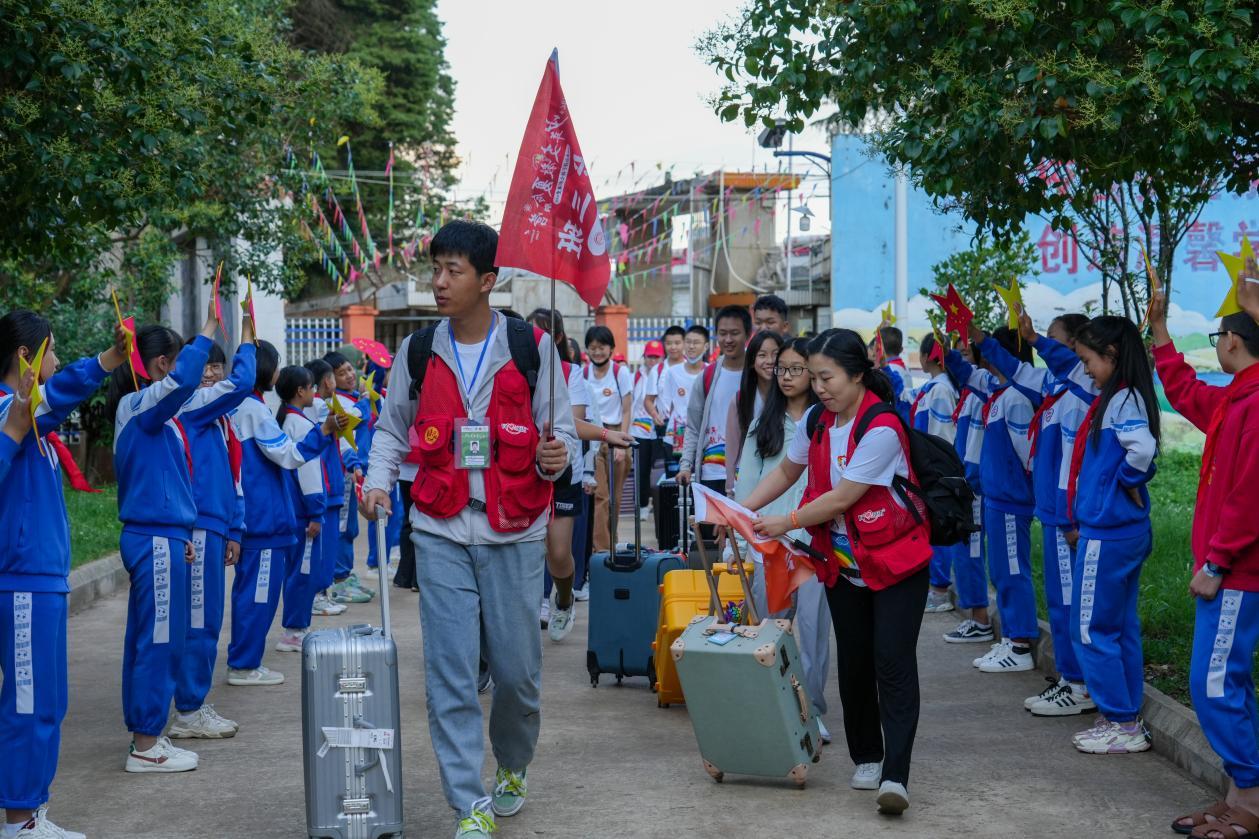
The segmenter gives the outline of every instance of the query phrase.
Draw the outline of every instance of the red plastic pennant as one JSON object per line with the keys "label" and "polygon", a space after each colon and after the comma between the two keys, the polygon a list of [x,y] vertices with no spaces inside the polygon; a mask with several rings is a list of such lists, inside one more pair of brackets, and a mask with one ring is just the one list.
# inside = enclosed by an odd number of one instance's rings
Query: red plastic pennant
{"label": "red plastic pennant", "polygon": [[136,338],[136,328],[135,319],[132,315],[122,320],[122,327],[131,335],[130,346],[130,363],[135,374],[146,379],[151,379],[151,377],[147,372],[142,359],[138,350],[138,344]]}

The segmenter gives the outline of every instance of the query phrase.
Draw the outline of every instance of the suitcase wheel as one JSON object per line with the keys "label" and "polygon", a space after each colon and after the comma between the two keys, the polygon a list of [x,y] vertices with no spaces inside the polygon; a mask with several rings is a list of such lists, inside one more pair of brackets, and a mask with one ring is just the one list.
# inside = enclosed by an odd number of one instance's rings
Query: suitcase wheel
{"label": "suitcase wheel", "polygon": [[724,773],[720,772],[714,776],[715,782],[719,784],[723,782],[724,778]]}
{"label": "suitcase wheel", "polygon": [[597,688],[599,682],[600,672],[596,653],[592,650],[588,650],[587,655],[587,668],[590,676],[592,688]]}
{"label": "suitcase wheel", "polygon": [[710,775],[716,783],[722,783],[724,779],[724,772],[705,759],[703,763],[705,769]]}
{"label": "suitcase wheel", "polygon": [[621,687],[622,681],[622,676],[618,674],[616,678],[616,684]]}

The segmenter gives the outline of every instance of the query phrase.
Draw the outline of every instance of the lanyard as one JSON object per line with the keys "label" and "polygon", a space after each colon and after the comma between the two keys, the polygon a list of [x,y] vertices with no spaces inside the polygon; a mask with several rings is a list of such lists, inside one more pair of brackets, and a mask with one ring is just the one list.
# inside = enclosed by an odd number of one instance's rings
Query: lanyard
{"label": "lanyard", "polygon": [[460,378],[464,386],[464,402],[467,415],[471,415],[471,403],[474,393],[473,389],[479,376],[489,346],[492,340],[498,320],[495,318],[485,339],[482,344],[477,363],[470,381],[466,378],[462,364],[461,355],[459,348],[448,325],[448,330]]}

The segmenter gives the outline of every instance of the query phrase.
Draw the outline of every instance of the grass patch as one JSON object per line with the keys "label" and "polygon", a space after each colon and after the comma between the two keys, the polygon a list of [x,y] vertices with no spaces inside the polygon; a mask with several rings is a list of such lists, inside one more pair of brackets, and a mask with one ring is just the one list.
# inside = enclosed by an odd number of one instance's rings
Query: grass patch
{"label": "grass patch", "polygon": [[[1153,533],[1152,553],[1143,568],[1140,583],[1139,611],[1142,628],[1147,680],[1160,690],[1189,706],[1188,675],[1194,627],[1194,601],[1187,591],[1193,564],[1190,539],[1201,454],[1179,451],[1165,451],[1158,459],[1158,471],[1150,486]],[[1044,592],[1041,527],[1035,520],[1032,527],[1033,567],[1040,618],[1046,618]]]}
{"label": "grass patch", "polygon": [[121,525],[118,519],[116,485],[105,485],[98,487],[102,492],[94,494],[73,491],[64,483],[63,487],[69,523],[72,568],[100,558],[118,550]]}

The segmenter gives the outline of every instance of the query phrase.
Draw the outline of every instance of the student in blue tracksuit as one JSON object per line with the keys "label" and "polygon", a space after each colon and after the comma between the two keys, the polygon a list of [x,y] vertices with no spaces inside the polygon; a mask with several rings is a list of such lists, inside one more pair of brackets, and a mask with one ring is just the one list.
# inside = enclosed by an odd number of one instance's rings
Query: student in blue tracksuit
{"label": "student in blue tracksuit", "polygon": [[1050,323],[1046,336],[1038,335],[1025,311],[1020,314],[1022,339],[1045,360],[1047,367],[1036,367],[1015,358],[999,346],[993,349],[990,360],[1008,378],[1041,393],[1043,400],[1028,429],[1032,452],[1032,472],[1035,515],[1042,523],[1045,596],[1059,678],[1047,678],[1048,686],[1039,694],[1026,698],[1023,705],[1036,716],[1059,716],[1079,714],[1096,708],[1087,691],[1071,635],[1071,608],[1075,598],[1072,551],[1066,538],[1071,519],[1066,507],[1067,474],[1076,433],[1092,400],[1092,383],[1074,351],[1074,336],[1089,320],[1082,314],[1061,314]]}
{"label": "student in blue tracksuit", "polygon": [[[299,652],[311,622],[313,601],[316,595],[317,572],[322,554],[322,529],[326,498],[322,459],[312,459],[286,474],[285,484],[296,516],[293,527],[294,543],[286,557],[282,620],[283,633],[276,646],[278,652]],[[276,383],[276,391],[283,403],[276,418],[285,434],[291,439],[301,440],[318,426],[303,411],[313,404],[315,394],[312,373],[304,366],[290,366],[281,370]]]}
{"label": "student in blue tracksuit", "polygon": [[906,365],[902,357],[904,346],[903,332],[895,326],[881,325],[878,330],[882,341],[882,347],[885,357],[881,360],[874,357],[878,352],[878,340],[872,341],[870,345],[871,360],[882,365],[880,369],[887,375],[892,384],[894,400],[893,405],[904,421],[909,423],[911,403],[913,398],[911,382]]}
{"label": "student in blue tracksuit", "polygon": [[235,353],[230,378],[225,378],[226,355],[218,345],[212,345],[199,387],[177,414],[192,451],[193,495],[198,514],[192,534],[195,558],[187,573],[188,628],[182,660],[176,674],[175,698],[176,716],[168,733],[172,739],[189,738],[216,739],[235,736],[239,725],[219,715],[205,700],[211,688],[223,618],[225,595],[225,566],[234,565],[238,557],[243,526],[243,504],[239,492],[240,446],[226,416],[250,395],[257,374],[252,323],[247,313],[243,319],[242,342]]}
{"label": "student in blue tracksuit", "polygon": [[[379,407],[373,405],[365,388],[363,404],[369,412],[369,419],[360,426],[361,430],[357,437],[358,455],[361,463],[370,463],[370,453]],[[392,493],[393,507],[386,525],[387,556],[392,559],[393,552],[400,543],[403,512],[399,486],[395,485]],[[382,398],[386,395],[388,379],[390,370],[368,359],[364,363],[365,374],[372,379],[374,388]],[[367,567],[373,570],[377,567],[378,550],[375,523],[367,528],[368,542]]]}
{"label": "student in blue tracksuit", "polygon": [[188,627],[187,568],[195,558],[191,537],[198,514],[192,491],[193,465],[189,439],[177,414],[200,384],[217,323],[211,312],[199,336],[187,347],[172,329],[154,324],[137,330],[136,345],[150,383],[135,391],[130,367],[116,368],[111,375],[107,413],[115,423],[114,455],[118,489],[119,518],[123,525],[119,551],[131,581],[122,672],[122,705],[127,728],[133,739],[125,767],[128,772],[176,772],[197,769],[197,754],[175,747],[162,734],[166,727]]}
{"label": "student in blue tracksuit", "polygon": [[[972,342],[960,352],[952,349],[945,353],[945,367],[959,384],[958,401],[952,416],[956,427],[954,445],[963,463],[966,478],[974,493],[973,522],[978,528],[964,545],[959,545],[953,559],[954,573],[957,580],[959,603],[963,608],[970,608],[970,617],[963,619],[954,630],[944,634],[944,641],[951,643],[981,643],[993,641],[994,633],[988,608],[988,580],[985,562],[986,555],[983,528],[983,489],[981,459],[984,437],[983,408],[989,398],[992,379],[988,366],[976,345]],[[964,365],[969,365],[969,379],[959,375]]]}
{"label": "student in blue tracksuit", "polygon": [[344,469],[347,474],[345,490],[345,509],[349,511],[340,530],[339,552],[334,573],[333,597],[344,602],[360,602],[363,594],[369,598],[375,593],[373,589],[359,581],[354,571],[354,544],[359,532],[358,518],[352,511],[357,505],[357,487],[363,476],[363,461],[358,448],[359,435],[363,434],[370,411],[368,399],[357,392],[358,381],[354,367],[345,356],[337,352],[329,352],[323,357],[333,370],[336,387],[334,396],[346,412],[362,420],[355,430],[355,444],[349,451],[341,450]]}
{"label": "student in blue tracksuit", "polygon": [[[929,334],[923,338],[919,348],[920,366],[931,378],[920,387],[910,392],[909,422],[915,429],[938,437],[951,444],[955,443],[957,428],[954,415],[958,399],[958,384],[944,366],[944,347],[940,346],[933,335]],[[968,545],[964,543],[959,546],[933,547],[930,569],[930,585],[925,610],[930,613],[951,611],[955,608],[949,593],[953,564],[960,551],[968,551]],[[959,582],[958,598],[963,608],[971,608],[977,604],[986,606],[987,590],[977,593],[969,591],[964,596]]]}
{"label": "student in blue tracksuit", "polygon": [[[1039,392],[1013,381],[996,371],[988,360],[990,371],[983,386],[990,394],[981,411],[984,430],[980,460],[981,479],[984,490],[984,528],[987,537],[988,571],[996,589],[1004,639],[973,663],[983,672],[997,673],[1030,670],[1033,666],[1031,648],[1038,633],[1035,596],[1030,565],[1030,528],[1034,504],[1030,467],[1030,443],[1027,432],[1041,397]],[[990,338],[972,325],[970,339],[985,359],[1000,346],[1026,363],[1031,361],[1031,348],[1021,342],[1016,331],[1002,326]],[[976,369],[957,358],[949,362],[949,369],[963,381],[972,381]]]}
{"label": "student in blue tracksuit", "polygon": [[1143,657],[1137,606],[1141,569],[1152,548],[1148,485],[1155,472],[1160,414],[1147,352],[1137,326],[1124,317],[1102,316],[1093,320],[1076,335],[1077,351],[1098,393],[1081,424],[1072,454],[1068,480],[1069,508],[1080,531],[1067,537],[1076,546],[1075,589],[1081,593],[1072,606],[1072,632],[1088,689],[1102,717],[1092,729],[1075,734],[1074,743],[1081,752],[1108,754],[1140,752],[1150,748],[1149,736],[1139,716],[1143,700]]}
{"label": "student in blue tracksuit", "polygon": [[[321,530],[324,536],[321,543],[323,553],[316,581],[319,592],[312,607],[313,613],[319,615],[335,615],[345,611],[349,603],[367,602],[372,598],[367,593],[346,583],[334,588],[337,563],[342,555],[340,534],[348,525],[347,517],[354,518],[353,504],[347,505],[346,482],[346,464],[357,463],[356,453],[344,439],[338,439],[324,450],[321,457],[326,493],[324,521]],[[305,365],[312,373],[316,389],[316,396],[311,407],[306,409],[307,416],[316,423],[324,422],[330,414],[330,401],[336,397],[335,379],[330,365],[321,359],[315,359]]]}
{"label": "student in blue tracksuit", "polygon": [[[60,728],[68,703],[66,646],[70,560],[69,528],[59,469],[54,449],[42,438],[59,425],[80,403],[98,389],[108,373],[126,360],[125,337],[116,331],[114,347],[98,356],[81,359],[57,372],[56,342],[47,319],[27,310],[13,310],[0,319],[0,459],[0,531],[7,535],[0,542],[0,749],[0,810],[6,811],[6,830],[10,835],[33,836],[61,835],[61,830],[47,820],[46,807],[59,756]],[[22,376],[19,358],[32,362],[45,340],[48,344],[40,369]],[[42,393],[35,434],[31,433],[30,404],[35,387]]]}
{"label": "student in blue tracksuit", "polygon": [[295,541],[293,530],[296,517],[285,483],[284,469],[297,469],[308,461],[317,460],[337,422],[331,415],[321,428],[313,429],[300,441],[294,441],[283,432],[265,403],[262,395],[273,388],[278,374],[279,351],[267,341],[258,341],[255,391],[231,415],[232,426],[242,445],[242,482],[245,493],[245,532],[232,590],[232,636],[228,651],[228,684],[239,686],[275,685],[284,682],[284,675],[261,664],[267,637],[277,608],[284,579],[284,558]]}

